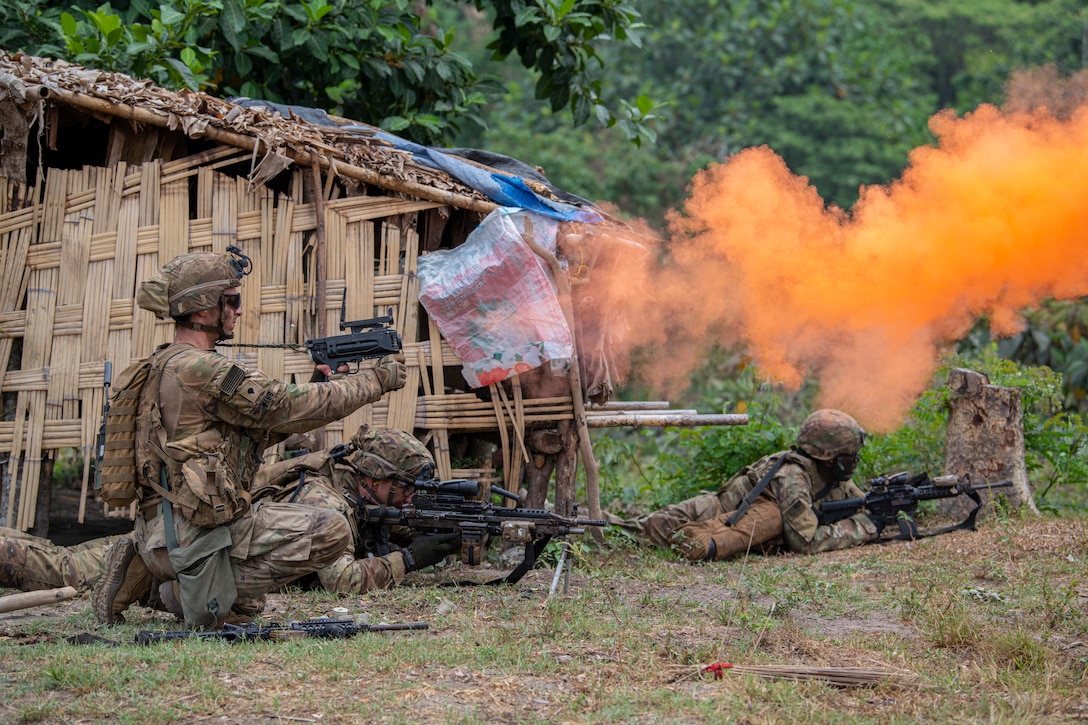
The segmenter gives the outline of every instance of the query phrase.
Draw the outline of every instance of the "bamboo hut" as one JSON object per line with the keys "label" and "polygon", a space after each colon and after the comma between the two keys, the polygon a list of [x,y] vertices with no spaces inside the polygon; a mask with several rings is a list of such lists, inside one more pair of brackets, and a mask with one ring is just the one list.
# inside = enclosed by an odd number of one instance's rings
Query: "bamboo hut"
{"label": "bamboo hut", "polygon": [[[286,381],[306,382],[314,368],[303,343],[308,339],[337,333],[341,321],[392,315],[410,365],[407,387],[317,433],[315,445],[335,445],[366,421],[413,432],[433,450],[442,478],[480,477],[526,493],[528,506],[543,507],[546,497],[561,514],[572,511],[578,461],[586,468],[588,515],[599,515],[596,469],[587,429],[594,426],[740,423],[744,420],[708,420],[657,402],[638,406],[609,403],[619,365],[609,346],[608,316],[587,317],[583,303],[603,241],[586,253],[584,227],[562,223],[562,233],[581,243],[575,290],[562,260],[565,250],[534,247],[552,277],[572,333],[576,361],[565,370],[535,369],[474,389],[466,383],[459,356],[420,303],[419,259],[460,245],[498,204],[487,195],[380,138],[375,129],[341,118],[314,124],[301,109],[228,101],[201,93],[168,91],[145,81],[53,60],[0,52],[0,385],[4,402],[0,431],[0,454],[5,460],[0,525],[27,530],[42,516],[40,482],[60,449],[79,449],[84,462],[81,507],[96,505],[90,468],[106,393],[104,375],[107,361],[118,371],[172,337],[173,326],[134,306],[135,287],[176,254],[239,246],[254,262],[244,287],[246,310],[234,340],[220,352]],[[632,234],[611,235],[624,254],[642,248]],[[556,199],[548,184],[524,179],[532,192]],[[600,225],[623,227],[601,213]]]}

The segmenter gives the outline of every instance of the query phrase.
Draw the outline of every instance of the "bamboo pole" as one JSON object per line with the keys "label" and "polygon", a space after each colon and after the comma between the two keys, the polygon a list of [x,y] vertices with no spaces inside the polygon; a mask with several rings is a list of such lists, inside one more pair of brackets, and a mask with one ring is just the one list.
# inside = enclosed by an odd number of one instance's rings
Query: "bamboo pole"
{"label": "bamboo pole", "polygon": [[667,401],[610,401],[602,405],[596,406],[590,406],[587,410],[588,414],[604,410],[613,410],[617,409],[624,410],[667,410],[671,403]]}
{"label": "bamboo pole", "polygon": [[325,214],[324,200],[322,192],[321,166],[317,156],[310,158],[313,177],[313,192],[316,220],[315,236],[316,240],[315,251],[315,286],[317,301],[317,337],[327,337],[327,302],[325,294],[327,281],[326,253]]}
{"label": "bamboo pole", "polygon": [[0,597],[0,613],[6,613],[34,607],[57,603],[74,598],[78,595],[78,589],[69,586],[59,588],[26,592]]}
{"label": "bamboo pole", "polygon": [[749,417],[745,414],[713,414],[703,415],[684,412],[670,412],[656,413],[641,413],[587,416],[587,427],[594,428],[639,426],[650,427],[688,427],[711,426],[736,426],[747,425]]}
{"label": "bamboo pole", "polygon": [[490,383],[491,401],[494,412],[494,417],[501,442],[502,464],[505,487],[510,488],[512,484],[511,479],[512,474],[510,462],[512,455],[510,448],[509,439],[498,390],[502,384]]}

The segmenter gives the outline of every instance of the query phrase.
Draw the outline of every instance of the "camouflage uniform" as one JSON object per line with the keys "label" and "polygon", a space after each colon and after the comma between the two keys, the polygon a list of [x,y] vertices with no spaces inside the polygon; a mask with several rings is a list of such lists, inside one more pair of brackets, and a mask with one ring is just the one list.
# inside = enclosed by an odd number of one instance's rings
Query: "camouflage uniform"
{"label": "camouflage uniform", "polygon": [[[336,463],[327,452],[317,452],[262,466],[255,475],[252,493],[260,511],[273,510],[267,504],[282,503],[299,504],[333,512],[350,531],[350,540],[334,561],[316,572],[317,583],[329,592],[357,593],[386,588],[403,580],[407,569],[403,553],[396,551],[385,556],[374,556],[376,546],[365,527],[360,531],[356,510],[358,472],[352,464]],[[25,591],[69,585],[88,589],[102,574],[108,549],[120,536],[94,539],[72,547],[58,546],[47,540],[15,530],[0,527],[0,585]],[[392,540],[399,545],[405,545],[414,534],[406,530],[393,531]]]}
{"label": "camouflage uniform", "polygon": [[[136,427],[136,463],[139,487],[134,550],[147,569],[139,572],[120,545],[92,598],[99,621],[121,622],[120,612],[140,595],[146,576],[169,582],[176,578],[167,547],[159,471],[162,467],[172,499],[178,553],[203,538],[206,533],[225,525],[230,535],[229,558],[237,594],[233,611],[246,615],[261,611],[264,594],[338,559],[350,537],[349,526],[336,511],[267,500],[249,506],[249,490],[266,448],[289,437],[337,420],[404,384],[403,360],[383,359],[377,368],[325,382],[291,385],[245,368],[214,351],[178,340],[160,347],[152,356],[152,371],[162,368],[157,387],[150,377],[141,389]],[[240,312],[240,296],[226,291],[239,286],[251,263],[239,250],[227,247],[233,256],[198,252],[173,259],[138,289],[137,304],[163,318],[173,318],[177,327],[195,330],[199,341],[228,338]],[[218,320],[212,326],[207,312],[218,311]]]}
{"label": "camouflage uniform", "polygon": [[[359,503],[358,485],[361,476],[377,479],[398,479],[409,484],[428,467],[433,470],[433,459],[423,445],[407,434],[391,429],[364,426],[353,436],[352,443],[356,450],[346,460],[336,461],[328,453],[318,452],[266,466],[259,471],[254,486],[254,499],[294,500],[299,503],[338,512],[350,528],[351,540],[336,560],[315,573],[320,586],[327,591],[351,594],[386,588],[402,581],[408,570],[404,556],[399,550],[383,556],[376,556],[376,545],[366,524],[367,508]],[[414,532],[403,527],[392,527],[391,540],[395,546],[405,546],[414,536]]]}
{"label": "camouflage uniform", "polygon": [[327,453],[318,452],[272,464],[261,469],[254,484],[254,500],[286,500],[335,512],[352,534],[336,560],[314,573],[321,587],[329,591],[344,593],[361,593],[369,590],[386,588],[403,580],[406,574],[406,567],[403,555],[398,551],[382,557],[373,557],[373,547],[359,531],[354,502],[358,497],[355,489],[357,480],[355,471],[348,465],[337,463]]}
{"label": "camouflage uniform", "polygon": [[[379,399],[383,393],[382,383],[372,369],[324,383],[286,384],[255,371],[246,371],[216,352],[191,348],[171,358],[164,371],[160,391],[162,423],[166,433],[168,450],[195,453],[222,450],[224,463],[238,463],[234,474],[245,486],[257,472],[265,449],[289,436],[342,418],[362,405]],[[253,506],[251,513],[229,524],[233,543],[231,554],[240,599],[256,597],[332,561],[341,551],[349,532],[335,512],[266,501]],[[152,574],[161,579],[172,579],[173,569],[167,558],[165,533],[158,496],[145,487],[136,526],[138,550]],[[179,547],[188,545],[199,531],[174,506]],[[177,490],[175,477],[180,475],[176,467],[171,467],[172,490]],[[138,436],[151,434],[138,428]]]}
{"label": "camouflage uniform", "polygon": [[[789,550],[807,554],[853,547],[876,539],[879,534],[876,526],[864,512],[831,524],[820,524],[819,513],[823,502],[863,496],[863,492],[851,481],[829,481],[819,472],[817,460],[832,460],[837,451],[855,454],[861,445],[863,432],[851,418],[838,411],[822,410],[812,414],[801,427],[796,448],[767,456],[738,472],[715,493],[703,494],[654,512],[640,522],[641,533],[654,543],[664,546],[673,546],[690,559],[698,561],[709,556],[711,539],[715,542],[714,559],[720,559],[752,549],[785,545]],[[725,523],[742,501],[780,459],[784,459],[767,486],[743,516],[731,527]]]}
{"label": "camouflage uniform", "polygon": [[14,529],[0,527],[0,586],[27,591],[71,586],[81,589],[89,589],[102,572],[107,550],[118,537],[99,538],[69,547],[59,546],[44,538],[36,537]]}

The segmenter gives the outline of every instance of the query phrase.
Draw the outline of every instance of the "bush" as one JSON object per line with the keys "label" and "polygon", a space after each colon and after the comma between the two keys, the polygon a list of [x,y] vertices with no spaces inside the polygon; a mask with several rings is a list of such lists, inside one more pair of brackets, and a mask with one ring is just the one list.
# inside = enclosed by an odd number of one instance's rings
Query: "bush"
{"label": "bush", "polygon": [[[798,422],[814,408],[807,395],[784,394],[770,385],[751,385],[757,373],[749,367],[731,381],[717,380],[702,386],[723,392],[722,399],[735,400],[736,411],[749,413],[750,423],[745,427],[646,429],[626,434],[613,432],[594,441],[601,472],[602,500],[618,507],[643,513],[690,497],[702,490],[714,490],[744,466],[768,454],[791,447],[796,437]],[[935,375],[931,387],[918,400],[903,425],[892,433],[868,436],[855,480],[860,481],[905,470],[939,475],[944,465],[944,445],[949,407],[947,376],[953,367],[969,368],[987,375],[991,384],[1017,388],[1022,397],[1027,469],[1039,508],[1088,508],[1088,426],[1079,413],[1063,410],[1062,375],[1047,368],[1022,365],[999,357],[992,346],[980,354],[948,356]]]}

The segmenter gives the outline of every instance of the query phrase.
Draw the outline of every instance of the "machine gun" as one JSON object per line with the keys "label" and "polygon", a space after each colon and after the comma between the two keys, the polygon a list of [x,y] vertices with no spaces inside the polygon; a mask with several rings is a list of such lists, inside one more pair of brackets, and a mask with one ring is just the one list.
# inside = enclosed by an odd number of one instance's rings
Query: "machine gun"
{"label": "machine gun", "polygon": [[241,625],[224,624],[222,629],[206,631],[156,631],[142,630],[137,633],[135,640],[138,644],[147,645],[172,640],[180,640],[193,638],[222,640],[230,642],[308,638],[334,639],[351,637],[362,633],[382,631],[425,630],[429,628],[427,621],[402,624],[358,624],[350,619],[334,619],[320,618],[281,625],[274,623],[264,626],[253,623]]}
{"label": "machine gun", "polygon": [[[534,567],[537,559],[553,537],[583,534],[588,526],[605,526],[607,521],[577,518],[576,507],[573,517],[565,517],[546,510],[511,507],[480,499],[481,485],[477,480],[460,479],[441,481],[434,479],[417,479],[412,502],[400,508],[360,507],[359,515],[360,525],[372,528],[379,555],[390,554],[388,530],[391,525],[406,526],[422,534],[460,533],[462,546],[461,560],[471,567],[481,564],[490,541],[497,538],[509,545],[524,545],[523,561],[506,577],[487,582],[488,584],[515,583]],[[493,484],[490,493],[520,504],[520,497]]]}
{"label": "machine gun", "polygon": [[306,340],[306,347],[309,355],[316,365],[328,365],[335,373],[341,365],[355,366],[354,370],[348,369],[349,374],[357,373],[362,360],[379,358],[402,351],[402,343],[400,335],[392,326],[393,318],[388,315],[371,319],[345,322],[346,306],[346,289],[341,308],[339,327],[341,331],[350,330],[349,334],[338,335]]}
{"label": "machine gun", "polygon": [[[966,477],[946,476],[931,478],[925,473],[912,475],[907,472],[900,472],[890,476],[873,478],[869,482],[869,491],[865,496],[833,501],[826,501],[821,504],[821,524],[829,524],[847,518],[861,511],[865,512],[875,519],[879,518],[886,523],[897,522],[900,530],[900,538],[911,540],[961,529],[976,530],[976,518],[982,503],[978,491],[1009,487],[1013,481],[972,485]],[[964,521],[958,524],[924,534],[920,532],[914,520],[919,502],[954,497],[962,494],[969,497],[976,504]]]}

